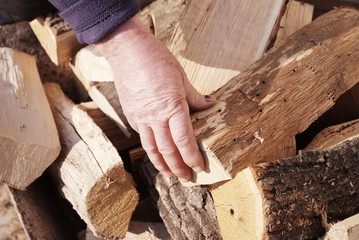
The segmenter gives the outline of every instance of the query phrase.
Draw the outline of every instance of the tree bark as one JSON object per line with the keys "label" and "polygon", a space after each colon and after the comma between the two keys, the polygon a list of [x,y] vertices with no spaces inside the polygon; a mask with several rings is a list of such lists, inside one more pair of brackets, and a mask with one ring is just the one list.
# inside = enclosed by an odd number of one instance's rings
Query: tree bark
{"label": "tree bark", "polygon": [[217,239],[221,239],[219,228],[217,223],[215,210],[212,199],[207,187],[202,187],[198,186],[190,188],[186,188],[179,182],[177,178],[172,177],[172,178],[162,176],[154,167],[147,157],[142,164],[141,168],[145,183],[147,183],[147,187],[153,200],[156,204],[159,210],[160,214],[172,238],[178,240],[185,240],[198,239],[205,240],[209,239],[213,240]]}

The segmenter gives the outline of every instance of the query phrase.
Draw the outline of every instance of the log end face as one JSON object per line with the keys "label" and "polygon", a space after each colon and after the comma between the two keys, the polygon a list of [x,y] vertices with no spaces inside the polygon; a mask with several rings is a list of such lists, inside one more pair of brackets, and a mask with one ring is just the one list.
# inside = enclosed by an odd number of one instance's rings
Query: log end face
{"label": "log end face", "polygon": [[87,223],[89,227],[96,236],[108,239],[117,239],[125,237],[130,221],[132,214],[138,204],[139,198],[138,194],[134,186],[134,183],[130,174],[124,171],[122,163],[108,171],[106,175],[99,179],[89,193],[86,200],[88,219]]}
{"label": "log end face", "polygon": [[20,190],[24,190],[44,172],[56,159],[60,153],[61,148],[60,143],[56,146],[51,146],[32,144],[17,143],[7,138],[0,137],[0,152],[2,152],[2,164],[0,168],[0,181],[3,182],[12,187]]}

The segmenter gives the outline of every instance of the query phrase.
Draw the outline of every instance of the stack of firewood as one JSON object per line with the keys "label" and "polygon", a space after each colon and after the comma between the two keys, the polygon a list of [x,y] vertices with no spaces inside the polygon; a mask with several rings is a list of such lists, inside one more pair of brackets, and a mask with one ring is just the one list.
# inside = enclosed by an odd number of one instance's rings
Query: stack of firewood
{"label": "stack of firewood", "polygon": [[57,16],[40,17],[29,24],[52,61],[59,66],[69,66],[78,78],[73,83],[76,88],[77,104],[64,94],[59,83],[42,83],[33,56],[8,48],[0,48],[1,89],[0,148],[3,156],[0,168],[0,180],[7,184],[25,230],[30,239],[111,239],[261,239],[312,239],[323,237],[328,240],[359,239],[359,177],[359,2],[355,0],[305,1],[263,0],[254,1],[246,0],[217,1],[205,0],[157,0],[142,9],[139,16],[148,29],[168,47],[180,62],[192,84],[203,94],[214,93],[218,99],[216,105],[210,109],[192,114],[192,122],[197,139],[206,161],[206,171],[194,175],[192,182],[182,185],[177,178],[161,176],[145,156],[136,132],[132,130],[122,112],[109,64],[94,47],[78,44],[71,28]]}

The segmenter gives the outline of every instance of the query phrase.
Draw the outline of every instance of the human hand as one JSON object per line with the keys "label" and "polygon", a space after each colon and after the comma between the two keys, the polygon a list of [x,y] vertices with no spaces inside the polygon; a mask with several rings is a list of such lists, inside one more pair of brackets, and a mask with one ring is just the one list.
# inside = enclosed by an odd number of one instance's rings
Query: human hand
{"label": "human hand", "polygon": [[148,31],[137,18],[133,17],[119,27],[107,37],[96,44],[101,52],[107,59],[113,69],[116,87],[124,113],[129,123],[140,135],[142,145],[154,166],[165,175],[169,176],[173,175],[178,176],[182,182],[190,181],[192,177],[191,168],[197,172],[201,172],[205,168],[203,158],[199,150],[193,131],[189,114],[189,109],[196,110],[202,110],[215,105],[215,98],[211,96],[204,96],[198,93],[189,82],[182,68],[178,62],[165,46]]}

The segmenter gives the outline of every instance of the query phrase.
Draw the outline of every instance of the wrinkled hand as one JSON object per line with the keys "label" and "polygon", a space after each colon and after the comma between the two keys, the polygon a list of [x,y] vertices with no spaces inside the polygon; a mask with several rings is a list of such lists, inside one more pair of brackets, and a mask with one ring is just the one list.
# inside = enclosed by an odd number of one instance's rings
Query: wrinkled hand
{"label": "wrinkled hand", "polygon": [[124,113],[130,124],[140,135],[142,145],[154,166],[166,176],[177,175],[183,182],[191,181],[191,167],[194,171],[199,172],[204,169],[204,162],[194,135],[189,114],[189,108],[196,110],[206,109],[216,103],[213,96],[203,96],[196,91],[189,82],[181,66],[165,46],[142,26],[137,17],[133,17],[96,45],[108,60],[114,72],[115,83]]}

